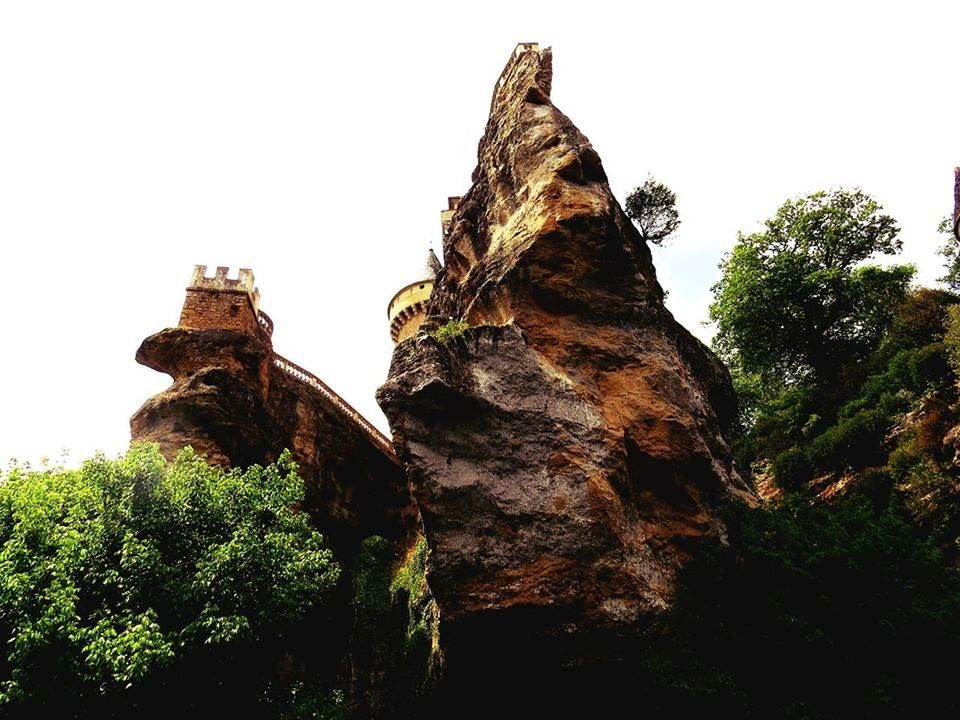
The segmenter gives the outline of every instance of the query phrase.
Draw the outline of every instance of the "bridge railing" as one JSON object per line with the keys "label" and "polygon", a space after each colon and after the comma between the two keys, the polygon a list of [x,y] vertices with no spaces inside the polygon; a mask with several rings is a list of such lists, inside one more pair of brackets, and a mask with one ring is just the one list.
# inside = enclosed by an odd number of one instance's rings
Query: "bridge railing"
{"label": "bridge railing", "polygon": [[273,357],[273,364],[288,375],[312,387],[363,430],[376,446],[383,450],[391,460],[398,463],[391,440],[387,438],[346,401],[316,376],[295,363],[275,353]]}

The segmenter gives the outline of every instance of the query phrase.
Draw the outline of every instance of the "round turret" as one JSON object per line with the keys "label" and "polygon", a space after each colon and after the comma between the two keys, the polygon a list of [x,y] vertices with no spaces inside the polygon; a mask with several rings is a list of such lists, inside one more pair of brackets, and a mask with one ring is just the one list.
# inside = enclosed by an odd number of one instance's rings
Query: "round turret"
{"label": "round turret", "polygon": [[388,315],[391,337],[395,344],[415,334],[420,329],[426,318],[426,306],[431,294],[436,276],[441,266],[432,248],[428,255],[426,265],[421,274],[421,278],[403,287],[393,296],[388,305]]}

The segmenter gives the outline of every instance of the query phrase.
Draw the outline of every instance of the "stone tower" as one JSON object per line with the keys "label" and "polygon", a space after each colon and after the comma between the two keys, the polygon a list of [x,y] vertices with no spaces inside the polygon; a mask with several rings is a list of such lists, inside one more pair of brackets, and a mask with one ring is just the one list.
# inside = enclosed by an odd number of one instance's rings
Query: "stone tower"
{"label": "stone tower", "polygon": [[186,289],[186,295],[178,326],[197,330],[216,329],[234,330],[254,335],[263,330],[269,337],[272,333],[272,322],[259,308],[260,299],[259,290],[255,287],[253,270],[245,268],[238,269],[237,279],[228,278],[229,268],[221,266],[217,268],[213,277],[206,277],[207,267],[203,265],[196,265],[190,283]]}
{"label": "stone tower", "polygon": [[[402,288],[395,294],[388,304],[387,312],[392,340],[397,343],[415,335],[426,320],[426,306],[432,292],[435,278],[442,266],[431,248],[420,277]],[[448,197],[448,209],[441,212],[441,226],[445,235],[461,197]]]}

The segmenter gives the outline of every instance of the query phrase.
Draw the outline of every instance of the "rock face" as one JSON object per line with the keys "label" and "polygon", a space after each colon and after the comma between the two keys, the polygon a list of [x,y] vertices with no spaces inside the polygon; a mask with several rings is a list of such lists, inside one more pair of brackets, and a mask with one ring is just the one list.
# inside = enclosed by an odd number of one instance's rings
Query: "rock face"
{"label": "rock face", "polygon": [[168,459],[188,444],[211,461],[231,468],[274,462],[285,448],[291,451],[307,487],[305,505],[336,548],[348,557],[363,538],[373,533],[398,538],[406,536],[417,524],[416,509],[412,506],[404,475],[388,447],[382,446],[318,387],[316,379],[274,353],[269,333],[258,324],[258,313],[243,291],[189,288],[180,325],[149,336],[137,351],[137,362],[172,376],[173,384],[165,391],[147,400],[131,419],[132,440],[157,442]]}
{"label": "rock face", "polygon": [[728,372],[711,352],[676,322],[665,308],[649,250],[612,195],[599,157],[584,135],[551,102],[551,51],[521,44],[497,83],[472,185],[458,207],[444,241],[445,267],[437,279],[428,314],[463,320],[471,327],[446,346],[422,332],[396,346],[388,381],[378,391],[417,502],[431,549],[429,581],[440,610],[441,630],[450,672],[500,653],[501,660],[524,648],[554,664],[587,663],[592,654],[609,657],[616,639],[634,636],[647,618],[670,603],[677,572],[703,538],[722,538],[724,529],[714,509],[729,496],[754,499],[735,471],[722,433],[737,411]]}
{"label": "rock face", "polygon": [[[139,363],[170,375],[174,383],[165,391],[147,400],[131,419],[132,440],[156,442],[169,459],[188,444],[212,462],[232,468],[274,462],[285,448],[290,450],[306,485],[304,507],[330,542],[345,576],[321,614],[305,618],[284,642],[285,660],[276,672],[280,688],[300,675],[338,676],[346,692],[347,717],[364,718],[387,715],[387,710],[407,704],[402,681],[382,682],[384,661],[372,650],[404,648],[408,606],[389,607],[392,614],[375,627],[387,638],[370,637],[370,629],[356,621],[352,577],[363,540],[375,534],[383,552],[401,556],[417,541],[418,515],[409,493],[404,473],[387,441],[320,380],[274,352],[271,339],[272,323],[258,308],[259,295],[253,286],[252,272],[242,269],[237,280],[227,279],[227,268],[219,268],[214,278],[204,278],[205,268],[196,268],[178,325],[144,339],[136,357]],[[421,592],[421,606],[431,607],[429,595]]]}

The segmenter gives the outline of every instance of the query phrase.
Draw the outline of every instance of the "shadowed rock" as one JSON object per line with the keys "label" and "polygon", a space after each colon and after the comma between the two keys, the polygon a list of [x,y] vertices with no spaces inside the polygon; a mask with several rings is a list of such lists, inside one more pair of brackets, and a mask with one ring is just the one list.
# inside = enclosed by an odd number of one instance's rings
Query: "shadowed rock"
{"label": "shadowed rock", "polygon": [[678,571],[703,538],[722,538],[724,530],[715,510],[728,497],[754,498],[735,471],[722,433],[735,416],[736,404],[728,373],[714,354],[677,323],[665,308],[649,250],[611,193],[599,156],[582,133],[550,102],[551,51],[521,44],[497,82],[472,184],[456,211],[444,241],[445,267],[437,278],[427,314],[465,320],[471,327],[447,346],[422,333],[397,345],[388,379],[378,393],[418,504],[432,552],[429,580],[440,609],[441,629],[451,673],[499,651],[514,657],[528,652],[557,667],[617,653],[611,639],[634,637],[651,614],[669,605]]}
{"label": "shadowed rock", "polygon": [[418,523],[403,475],[386,440],[320,380],[274,352],[270,335],[272,324],[256,307],[251,271],[245,270],[248,288],[223,277],[205,278],[201,267],[188,291],[179,325],[145,338],[136,355],[137,362],[170,375],[174,381],[168,389],[147,400],[131,419],[132,440],[158,443],[165,457],[172,458],[187,444],[210,461],[231,468],[274,462],[285,448],[290,450],[307,487],[304,505],[337,549],[347,557],[364,537],[374,534],[405,538]]}

